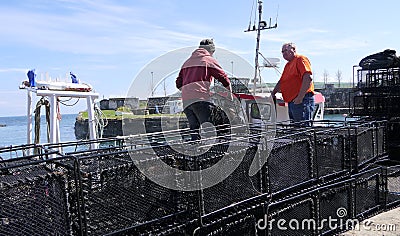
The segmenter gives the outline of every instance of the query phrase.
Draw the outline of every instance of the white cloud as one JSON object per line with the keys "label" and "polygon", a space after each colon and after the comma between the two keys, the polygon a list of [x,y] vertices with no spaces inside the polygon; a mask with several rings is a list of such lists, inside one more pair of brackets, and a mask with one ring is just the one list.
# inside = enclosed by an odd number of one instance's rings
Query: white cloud
{"label": "white cloud", "polygon": [[25,68],[0,68],[0,73],[16,72],[26,72],[29,70]]}
{"label": "white cloud", "polygon": [[0,9],[3,13],[0,17],[0,22],[9,22],[9,24],[3,24],[0,31],[1,41],[9,42],[18,42],[54,51],[84,54],[101,55],[155,51],[165,51],[198,39],[199,36],[181,32],[177,30],[168,30],[161,26],[153,23],[149,23],[141,19],[143,12],[139,9],[132,7],[126,7],[104,3],[99,3],[92,1],[60,1],[68,6],[61,5],[61,10],[66,9],[66,13],[61,15],[59,11],[53,13],[46,11],[41,12],[21,9]]}

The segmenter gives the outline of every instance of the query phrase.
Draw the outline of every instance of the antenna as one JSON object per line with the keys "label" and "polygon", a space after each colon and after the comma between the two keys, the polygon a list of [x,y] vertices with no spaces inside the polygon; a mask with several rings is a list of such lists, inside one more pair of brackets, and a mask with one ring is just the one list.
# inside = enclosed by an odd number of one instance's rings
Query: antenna
{"label": "antenna", "polygon": [[[273,26],[271,23],[271,17],[268,25],[266,21],[261,21],[262,11],[262,1],[260,0],[258,2],[258,10],[259,10],[258,14],[259,18],[258,23],[258,28],[254,25],[252,29],[248,29],[243,32],[246,32],[257,31],[256,51],[255,56],[255,72],[253,81],[254,85],[254,89],[253,92],[255,95],[256,91],[256,84],[258,81],[259,64],[258,60],[259,52],[259,47],[261,31],[262,30],[277,28],[277,20]],[[261,84],[261,79],[260,82]]]}

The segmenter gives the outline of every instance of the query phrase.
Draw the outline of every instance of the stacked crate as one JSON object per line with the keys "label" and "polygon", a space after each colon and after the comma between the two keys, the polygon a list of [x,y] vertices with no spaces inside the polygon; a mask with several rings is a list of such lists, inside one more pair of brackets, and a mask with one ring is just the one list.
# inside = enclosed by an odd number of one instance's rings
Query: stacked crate
{"label": "stacked crate", "polygon": [[398,102],[400,98],[400,67],[386,67],[384,68],[364,69],[362,68],[357,70],[357,85],[355,85],[354,95],[353,115],[358,116],[367,116],[373,119],[385,119],[389,121],[388,128],[389,128],[388,141],[389,155],[391,159],[400,161],[400,140],[390,136],[397,136],[400,131],[399,123],[400,111],[400,103]]}
{"label": "stacked crate", "polygon": [[[49,160],[47,155],[40,146],[32,145],[22,145],[18,147],[0,148],[0,181],[0,235],[69,235],[73,232],[73,228],[68,201],[69,194],[68,189],[69,182],[67,176],[68,171],[64,168],[57,165],[55,160],[62,157],[53,152],[55,159]],[[32,154],[37,151],[40,154]]]}
{"label": "stacked crate", "polygon": [[[400,205],[400,166],[392,165],[387,159],[386,138],[389,122],[379,121],[355,121],[330,124],[322,122],[311,128],[291,127],[278,127],[275,136],[257,133],[258,143],[251,138],[251,142],[229,140],[225,142],[206,145],[210,148],[197,156],[195,152],[184,154],[164,141],[156,142],[157,138],[152,134],[115,139],[95,150],[75,150],[64,156],[46,151],[46,147],[24,147],[32,150],[36,148],[40,153],[0,161],[0,203],[2,201],[0,230],[1,234],[108,235],[331,235],[348,229],[355,220],[360,221],[373,215]],[[187,180],[201,185],[201,173],[221,160],[222,156],[228,157],[225,163],[240,161],[234,171],[226,178],[210,187],[184,191],[158,185],[142,172],[144,167],[161,178],[170,178],[177,188]],[[157,163],[158,159],[173,168],[188,171],[199,171],[199,179],[185,179],[180,174],[168,175]],[[257,165],[257,174],[250,176],[249,172],[253,164]],[[335,229],[326,224],[328,219],[335,219]],[[0,152],[2,156],[16,150]],[[139,159],[142,165],[140,169],[136,164]],[[183,145],[188,151],[193,146]],[[75,144],[69,143],[64,146],[70,146]]]}

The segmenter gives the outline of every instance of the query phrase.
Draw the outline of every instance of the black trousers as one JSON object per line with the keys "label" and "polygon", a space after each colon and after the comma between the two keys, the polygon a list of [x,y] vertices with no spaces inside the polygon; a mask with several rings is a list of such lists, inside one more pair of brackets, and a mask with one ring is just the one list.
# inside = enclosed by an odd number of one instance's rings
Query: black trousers
{"label": "black trousers", "polygon": [[205,123],[206,122],[212,122],[211,115],[212,115],[212,111],[215,107],[212,103],[205,101],[198,101],[186,106],[185,107],[183,112],[184,112],[188,120],[191,133],[191,137],[192,141],[198,140],[201,138],[200,135],[199,131],[201,124]]}

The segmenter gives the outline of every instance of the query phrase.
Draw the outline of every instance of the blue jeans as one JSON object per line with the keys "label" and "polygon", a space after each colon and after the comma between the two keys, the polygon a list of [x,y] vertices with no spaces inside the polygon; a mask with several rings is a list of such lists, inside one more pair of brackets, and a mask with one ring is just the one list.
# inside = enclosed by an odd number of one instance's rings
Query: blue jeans
{"label": "blue jeans", "polygon": [[[302,103],[298,104],[293,104],[295,103],[291,102],[288,104],[289,112],[289,118],[295,122],[307,121],[311,121],[313,118],[314,110],[315,108],[314,97],[313,93],[307,93],[304,97]],[[313,124],[310,122],[305,122],[300,125],[304,126],[310,126]]]}

